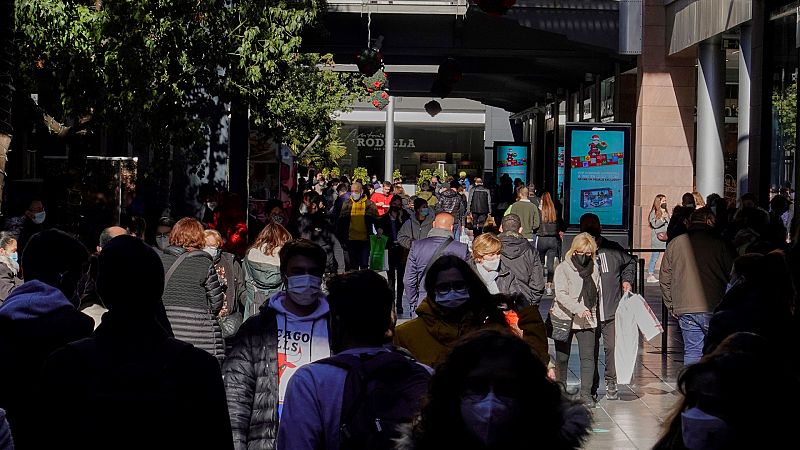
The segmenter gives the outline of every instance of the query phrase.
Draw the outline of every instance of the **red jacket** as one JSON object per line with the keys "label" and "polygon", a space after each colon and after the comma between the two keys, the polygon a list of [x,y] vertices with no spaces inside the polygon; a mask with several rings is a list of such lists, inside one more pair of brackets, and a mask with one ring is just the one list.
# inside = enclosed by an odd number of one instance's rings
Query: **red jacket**
{"label": "red jacket", "polygon": [[378,215],[381,216],[388,212],[390,204],[392,198],[392,194],[386,194],[375,192],[370,199],[374,203],[375,203],[378,209]]}

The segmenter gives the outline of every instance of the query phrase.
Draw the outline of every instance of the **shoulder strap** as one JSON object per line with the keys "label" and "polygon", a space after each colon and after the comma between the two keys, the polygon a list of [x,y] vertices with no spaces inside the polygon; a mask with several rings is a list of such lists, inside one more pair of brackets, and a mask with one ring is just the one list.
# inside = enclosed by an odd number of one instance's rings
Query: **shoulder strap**
{"label": "shoulder strap", "polygon": [[446,249],[455,239],[448,237],[441,243],[434,253],[432,257],[428,262],[423,273],[422,279],[424,280],[431,266],[443,253]]}
{"label": "shoulder strap", "polygon": [[164,285],[166,286],[172,276],[179,266],[181,262],[188,258],[196,255],[201,256],[200,252],[194,252],[186,251],[177,258],[175,262],[173,262],[165,276]]}

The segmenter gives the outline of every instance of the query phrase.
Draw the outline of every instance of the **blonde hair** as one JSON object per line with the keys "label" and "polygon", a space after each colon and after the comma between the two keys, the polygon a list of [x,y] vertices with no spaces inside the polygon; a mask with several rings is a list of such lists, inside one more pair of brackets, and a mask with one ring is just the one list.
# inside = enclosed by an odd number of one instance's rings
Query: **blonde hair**
{"label": "blonde hair", "polygon": [[223,239],[221,234],[216,230],[209,229],[204,231],[204,234],[205,238],[209,238],[209,237],[213,238],[216,242],[217,247],[221,247],[223,243]]}
{"label": "blonde hair", "polygon": [[498,237],[491,233],[484,233],[473,240],[473,258],[477,261],[481,260],[488,255],[499,254],[502,248],[502,244]]}
{"label": "blonde hair", "polygon": [[575,252],[591,252],[593,259],[596,255],[597,251],[597,245],[594,237],[589,234],[584,232],[577,235],[573,240],[569,249],[566,254],[565,259],[570,259]]}

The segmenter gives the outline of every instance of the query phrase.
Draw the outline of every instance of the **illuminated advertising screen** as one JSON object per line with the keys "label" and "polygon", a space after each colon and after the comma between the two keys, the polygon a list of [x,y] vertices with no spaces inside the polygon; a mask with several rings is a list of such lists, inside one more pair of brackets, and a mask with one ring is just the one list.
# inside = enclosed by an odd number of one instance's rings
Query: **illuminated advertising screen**
{"label": "illuminated advertising screen", "polygon": [[517,178],[521,179],[523,183],[527,184],[528,180],[529,160],[529,144],[495,143],[495,165],[496,179],[498,180],[504,175],[511,177],[512,181]]}
{"label": "illuminated advertising screen", "polygon": [[630,125],[592,124],[566,124],[565,173],[566,219],[570,225],[578,225],[582,214],[593,213],[598,216],[603,227],[609,229],[628,229],[628,175],[629,167],[625,166],[628,160],[630,140]]}
{"label": "illuminated advertising screen", "polygon": [[565,170],[565,150],[564,146],[559,146],[558,149],[557,172],[557,199],[563,199],[564,174]]}

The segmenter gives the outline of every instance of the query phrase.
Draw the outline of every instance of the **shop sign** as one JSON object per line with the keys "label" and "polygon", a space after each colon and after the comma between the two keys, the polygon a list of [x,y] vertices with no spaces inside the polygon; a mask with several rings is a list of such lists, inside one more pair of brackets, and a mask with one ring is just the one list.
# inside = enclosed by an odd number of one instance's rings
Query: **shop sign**
{"label": "shop sign", "polygon": [[[382,134],[366,133],[368,134],[359,134],[357,138],[357,145],[360,150],[364,148],[376,150],[385,150],[385,136]],[[394,140],[394,149],[412,149],[416,148],[415,139],[411,138],[407,139],[402,138]]]}

